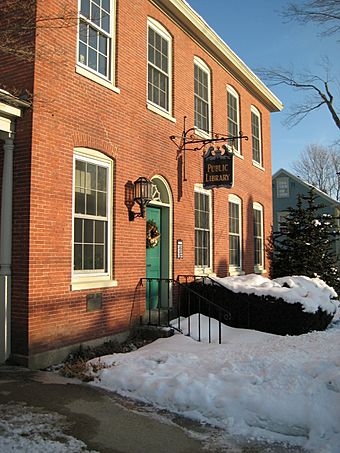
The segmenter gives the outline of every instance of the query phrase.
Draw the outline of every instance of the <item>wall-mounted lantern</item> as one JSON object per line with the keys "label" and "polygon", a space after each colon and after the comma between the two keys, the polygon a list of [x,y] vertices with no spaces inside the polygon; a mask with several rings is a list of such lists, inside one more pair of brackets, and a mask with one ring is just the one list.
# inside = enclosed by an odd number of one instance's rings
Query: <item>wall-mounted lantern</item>
{"label": "wall-mounted lantern", "polygon": [[[137,217],[141,217],[144,218],[145,214],[145,208],[152,199],[152,182],[144,177],[139,177],[133,184],[130,180],[125,185],[125,205],[127,206],[129,214],[129,220],[132,221]],[[138,213],[133,212],[132,209],[136,202],[140,208],[140,212]]]}

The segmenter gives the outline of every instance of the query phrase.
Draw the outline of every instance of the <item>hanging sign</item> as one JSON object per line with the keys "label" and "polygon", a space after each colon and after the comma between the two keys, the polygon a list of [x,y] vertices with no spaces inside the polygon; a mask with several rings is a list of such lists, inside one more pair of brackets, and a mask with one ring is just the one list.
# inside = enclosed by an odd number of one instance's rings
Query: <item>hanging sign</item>
{"label": "hanging sign", "polygon": [[214,147],[210,147],[203,157],[203,188],[208,189],[221,187],[230,188],[233,186],[233,152],[227,146],[223,145],[220,149],[214,149]]}

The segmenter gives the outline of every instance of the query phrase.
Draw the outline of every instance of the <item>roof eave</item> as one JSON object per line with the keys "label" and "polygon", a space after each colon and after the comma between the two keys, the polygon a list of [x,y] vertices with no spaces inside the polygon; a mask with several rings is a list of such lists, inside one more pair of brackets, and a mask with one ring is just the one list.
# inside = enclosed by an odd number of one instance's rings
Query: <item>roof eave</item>
{"label": "roof eave", "polygon": [[234,52],[229,47],[217,34],[194,10],[188,3],[183,0],[150,0],[172,13],[174,17],[178,18],[181,23],[204,43],[207,48],[212,50],[214,54],[218,56],[246,86],[248,86],[267,107],[272,112],[277,112],[283,110],[283,104]]}

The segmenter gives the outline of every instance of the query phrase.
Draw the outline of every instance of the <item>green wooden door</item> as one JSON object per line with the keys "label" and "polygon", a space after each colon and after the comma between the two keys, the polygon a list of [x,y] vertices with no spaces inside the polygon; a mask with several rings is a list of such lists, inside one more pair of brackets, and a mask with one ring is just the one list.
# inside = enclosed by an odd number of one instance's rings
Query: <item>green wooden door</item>
{"label": "green wooden door", "polygon": [[[161,275],[161,235],[156,245],[154,244],[147,244],[146,255],[146,278],[160,279]],[[152,280],[147,282],[147,292],[146,309],[153,309],[158,307],[160,295],[160,291],[159,282],[156,280]],[[159,233],[161,233],[161,209],[152,207],[147,207],[146,211],[147,229],[154,224],[156,225]]]}

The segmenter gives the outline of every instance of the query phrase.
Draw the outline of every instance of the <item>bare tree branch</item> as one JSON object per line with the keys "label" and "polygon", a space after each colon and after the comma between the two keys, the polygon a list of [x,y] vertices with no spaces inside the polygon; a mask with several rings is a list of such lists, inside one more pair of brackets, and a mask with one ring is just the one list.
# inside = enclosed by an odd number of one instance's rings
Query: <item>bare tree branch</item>
{"label": "bare tree branch", "polygon": [[38,35],[40,31],[51,29],[57,29],[73,27],[77,25],[77,11],[74,5],[61,2],[58,5],[58,11],[52,14],[45,13],[36,15],[35,0],[25,0],[21,1],[15,0],[1,0],[1,19],[2,25],[0,28],[0,52],[4,55],[11,55],[21,60],[33,62],[35,55],[34,37]]}
{"label": "bare tree branch", "polygon": [[292,2],[283,10],[282,15],[285,19],[294,20],[303,24],[311,22],[322,26],[323,30],[321,34],[325,36],[335,34],[340,31],[340,0],[309,0],[302,3]]}
{"label": "bare tree branch", "polygon": [[271,86],[285,85],[290,86],[298,90],[305,91],[312,94],[312,96],[307,96],[303,104],[297,104],[291,107],[291,111],[288,115],[285,123],[289,126],[294,126],[304,119],[308,114],[318,109],[325,104],[336,126],[340,131],[340,116],[334,105],[334,97],[331,91],[329,80],[324,80],[318,76],[309,73],[295,74],[292,70],[288,70],[280,68],[272,68],[270,69],[259,69],[257,72],[261,78]]}
{"label": "bare tree branch", "polygon": [[340,172],[340,147],[326,147],[316,144],[312,144],[307,146],[305,150],[300,153],[298,160],[293,162],[292,167],[294,173],[310,184],[324,192],[335,199],[339,200],[340,194],[340,181],[338,173]]}

